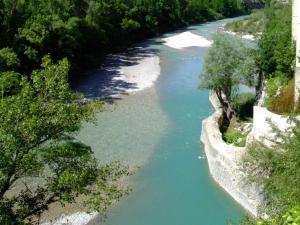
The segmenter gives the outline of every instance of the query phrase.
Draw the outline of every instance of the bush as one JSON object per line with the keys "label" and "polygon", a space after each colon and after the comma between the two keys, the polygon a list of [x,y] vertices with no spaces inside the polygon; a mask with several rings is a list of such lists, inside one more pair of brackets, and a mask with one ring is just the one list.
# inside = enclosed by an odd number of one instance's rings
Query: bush
{"label": "bush", "polygon": [[261,185],[263,190],[266,204],[263,210],[275,221],[280,221],[281,223],[266,223],[270,225],[278,224],[283,225],[283,215],[289,210],[295,206],[300,204],[300,153],[299,149],[300,143],[300,121],[291,118],[291,122],[295,124],[295,125],[291,131],[287,131],[283,133],[275,129],[274,131],[277,135],[278,140],[284,140],[284,143],[280,143],[274,147],[270,148],[259,143],[254,144],[247,152],[243,160],[243,167],[249,181]]}
{"label": "bush", "polygon": [[282,225],[300,225],[300,205],[297,205],[297,206],[288,211],[283,217],[284,221],[284,224]]}
{"label": "bush", "polygon": [[241,131],[234,129],[228,129],[223,135],[223,137],[224,141],[230,144],[232,144],[236,146],[241,147],[245,146],[246,142],[246,139],[247,135],[242,133]]}
{"label": "bush", "polygon": [[240,225],[300,225],[300,205],[298,205],[288,210],[288,212],[282,216],[281,215],[276,219],[271,219],[267,221],[263,221],[263,220],[256,221],[252,218],[249,216],[248,216],[244,218],[240,221]]}
{"label": "bush", "polygon": [[289,81],[288,82],[286,78],[278,77],[274,77],[276,78],[269,79],[267,85],[266,90],[267,94],[266,103],[267,108],[271,111],[278,114],[288,114],[299,111],[300,107],[295,107],[295,83],[294,79],[293,79]]}

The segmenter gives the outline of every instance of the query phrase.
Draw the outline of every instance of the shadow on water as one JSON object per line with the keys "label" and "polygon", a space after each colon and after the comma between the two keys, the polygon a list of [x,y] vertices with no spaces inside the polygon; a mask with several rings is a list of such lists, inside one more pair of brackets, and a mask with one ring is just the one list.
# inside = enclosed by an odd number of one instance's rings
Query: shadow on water
{"label": "shadow on water", "polygon": [[71,80],[71,85],[73,90],[80,93],[84,94],[86,98],[93,99],[100,99],[109,103],[113,103],[117,99],[121,99],[123,95],[127,95],[129,90],[134,90],[138,88],[137,83],[128,82],[122,78],[123,74],[121,72],[122,67],[128,67],[138,65],[141,60],[146,58],[156,56],[159,52],[159,50],[152,48],[147,48],[150,44],[160,44],[152,41],[148,43],[142,43],[141,45],[127,49],[125,52],[117,54],[112,54],[108,55],[103,63],[99,68],[85,73],[75,79]]}

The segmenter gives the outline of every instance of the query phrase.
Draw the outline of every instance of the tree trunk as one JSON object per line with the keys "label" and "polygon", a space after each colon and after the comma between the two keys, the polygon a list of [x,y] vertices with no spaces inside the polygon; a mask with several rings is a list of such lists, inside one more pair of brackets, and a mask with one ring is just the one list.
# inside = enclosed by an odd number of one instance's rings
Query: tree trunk
{"label": "tree trunk", "polygon": [[227,107],[225,112],[228,120],[231,121],[231,120],[236,118],[236,115],[234,110],[228,102]]}
{"label": "tree trunk", "polygon": [[221,90],[216,90],[215,92],[219,100],[223,110],[223,114],[227,117],[225,118],[229,120],[227,121],[231,121],[234,117],[235,119],[235,112],[232,107],[229,100],[227,98],[223,93]]}
{"label": "tree trunk", "polygon": [[256,102],[259,101],[260,97],[261,98],[264,86],[265,77],[263,73],[264,72],[260,72],[258,78],[258,82],[255,88],[256,88]]}

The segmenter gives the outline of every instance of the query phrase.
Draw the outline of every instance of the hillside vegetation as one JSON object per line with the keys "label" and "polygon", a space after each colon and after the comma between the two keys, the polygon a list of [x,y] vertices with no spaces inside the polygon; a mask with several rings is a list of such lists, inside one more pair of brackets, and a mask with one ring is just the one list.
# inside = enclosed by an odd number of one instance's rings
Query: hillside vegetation
{"label": "hillside vegetation", "polygon": [[[39,67],[42,57],[48,53],[54,61],[67,57],[73,68],[87,68],[96,62],[98,58],[106,53],[123,48],[136,41],[162,32],[193,23],[216,19],[224,17],[239,15],[245,11],[245,6],[235,0],[205,0],[201,1],[195,0],[100,0],[53,0],[49,1],[35,0],[0,0],[0,47],[2,62],[10,59],[14,64],[14,69],[20,72],[28,74],[33,69]],[[1,66],[1,70],[5,70],[5,67]]]}
{"label": "hillside vegetation", "polygon": [[[268,214],[268,220],[263,213],[258,221],[250,217],[246,218],[240,223],[243,225],[300,225],[300,212],[299,208],[300,202],[300,153],[299,149],[300,131],[300,122],[291,116],[291,123],[296,124],[291,131],[283,133],[274,128],[274,132],[278,135],[276,140],[283,140],[278,142],[271,148],[258,143],[253,144],[244,158],[243,166],[250,182],[255,182],[261,185],[264,193],[266,205],[262,206],[261,211]],[[282,114],[293,115],[299,113],[299,108],[294,102],[294,81],[293,79],[295,66],[296,52],[294,42],[292,41],[291,26],[292,17],[290,4],[281,4],[275,1],[263,11],[266,21],[263,32],[258,42],[258,47],[257,64],[259,68],[261,80],[267,80],[264,86],[266,93],[265,106],[270,110],[276,113]]]}

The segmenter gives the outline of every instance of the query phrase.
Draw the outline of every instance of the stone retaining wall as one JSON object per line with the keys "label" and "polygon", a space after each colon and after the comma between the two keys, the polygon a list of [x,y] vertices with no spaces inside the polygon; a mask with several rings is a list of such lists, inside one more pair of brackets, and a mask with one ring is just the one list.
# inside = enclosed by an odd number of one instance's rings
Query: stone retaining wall
{"label": "stone retaining wall", "polygon": [[202,128],[201,141],[203,142],[209,166],[210,173],[216,182],[227,192],[242,206],[253,215],[257,217],[259,205],[264,201],[260,190],[257,185],[250,184],[245,182],[244,175],[240,166],[240,160],[246,149],[226,144],[222,139],[222,135],[219,129],[219,122],[222,117],[222,111],[220,107],[218,99],[214,95],[210,95],[210,100],[215,110],[215,113],[203,121]]}
{"label": "stone retaining wall", "polygon": [[272,124],[276,126],[280,131],[284,133],[289,130],[292,126],[291,122],[289,121],[288,117],[279,115],[271,112],[266,109],[267,108],[256,106],[254,106],[253,121],[253,128],[250,134],[249,133],[250,138],[252,138],[257,141],[259,141],[266,145],[270,147],[274,144],[276,134],[274,132],[272,126]]}

